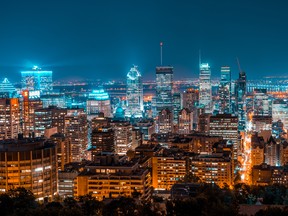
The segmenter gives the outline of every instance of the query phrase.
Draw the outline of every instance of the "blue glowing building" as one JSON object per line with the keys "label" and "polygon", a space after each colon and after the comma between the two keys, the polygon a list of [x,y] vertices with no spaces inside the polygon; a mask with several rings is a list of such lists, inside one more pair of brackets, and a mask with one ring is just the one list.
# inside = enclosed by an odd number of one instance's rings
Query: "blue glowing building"
{"label": "blue glowing building", "polygon": [[42,94],[43,93],[46,93],[53,90],[52,79],[52,71],[41,70],[41,68],[39,68],[36,66],[35,66],[31,69],[33,70],[25,71],[21,71],[21,75],[22,79],[21,84],[22,82],[22,89],[25,90],[40,90]]}
{"label": "blue glowing building", "polygon": [[142,117],[143,107],[143,92],[142,77],[136,65],[130,69],[130,70],[127,75],[127,84],[126,91],[127,107],[125,113],[126,116],[129,117],[141,118]]}
{"label": "blue glowing building", "polygon": [[108,93],[103,90],[105,89],[101,89],[97,90],[93,90],[90,94],[89,92],[88,98],[86,102],[86,111],[88,116],[91,116],[96,115],[102,112],[102,114],[103,112],[105,117],[112,117],[111,108],[110,98]]}

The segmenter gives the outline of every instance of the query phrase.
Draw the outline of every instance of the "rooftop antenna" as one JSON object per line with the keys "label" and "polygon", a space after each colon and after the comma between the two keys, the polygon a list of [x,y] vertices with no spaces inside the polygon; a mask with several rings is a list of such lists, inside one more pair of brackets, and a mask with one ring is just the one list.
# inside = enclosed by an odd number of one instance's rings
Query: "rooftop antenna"
{"label": "rooftop antenna", "polygon": [[242,71],[238,57],[236,57],[239,71],[241,74]]}
{"label": "rooftop antenna", "polygon": [[160,59],[161,63],[160,61],[162,67],[162,52],[163,42],[160,42]]}

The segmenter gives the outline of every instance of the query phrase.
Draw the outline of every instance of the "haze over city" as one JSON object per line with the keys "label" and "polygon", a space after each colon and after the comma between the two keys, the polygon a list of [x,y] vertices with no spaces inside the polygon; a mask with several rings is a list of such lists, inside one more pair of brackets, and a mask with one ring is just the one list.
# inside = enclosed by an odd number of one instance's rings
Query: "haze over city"
{"label": "haze over city", "polygon": [[220,65],[231,65],[232,77],[236,78],[238,71],[236,56],[240,59],[241,66],[251,80],[263,76],[287,74],[288,69],[287,60],[287,52],[288,46],[286,42],[288,35],[287,25],[288,15],[286,11],[288,3],[282,0],[270,1],[253,0],[235,1],[224,0],[188,1],[161,0],[135,1],[130,0],[122,1],[115,0],[99,1],[56,0],[46,1],[29,0],[25,1],[9,0],[2,0],[0,10],[0,71],[1,77],[9,77],[14,81],[19,81],[18,77],[20,71],[36,65],[53,70],[55,80],[59,79],[76,77],[80,78],[123,79],[133,64],[138,65],[145,79],[154,79],[155,66],[160,65],[159,42],[163,40],[163,65],[172,65],[175,69],[175,79],[187,77],[198,77],[199,70],[198,55],[201,49],[203,62],[210,62],[213,77],[220,76]]}

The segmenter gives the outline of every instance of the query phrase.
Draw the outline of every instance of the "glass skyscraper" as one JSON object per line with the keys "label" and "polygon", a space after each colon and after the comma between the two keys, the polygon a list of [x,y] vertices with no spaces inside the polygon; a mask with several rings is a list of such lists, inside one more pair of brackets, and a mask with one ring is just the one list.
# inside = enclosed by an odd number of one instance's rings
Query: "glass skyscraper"
{"label": "glass skyscraper", "polygon": [[221,78],[219,88],[219,108],[219,112],[222,114],[227,113],[231,113],[231,74],[230,67],[228,66],[225,66],[221,67]]}
{"label": "glass skyscraper", "polygon": [[163,66],[159,67],[156,67],[156,109],[158,114],[161,110],[168,108],[171,112],[173,109],[173,92],[172,94],[173,88],[173,67],[169,66]]}
{"label": "glass skyscraper", "polygon": [[52,79],[52,71],[41,70],[41,68],[39,68],[36,66],[35,66],[31,69],[33,70],[25,71],[21,71],[22,81],[21,80],[23,90],[39,90],[43,93],[44,92],[52,91],[53,90]]}
{"label": "glass skyscraper", "polygon": [[236,108],[238,115],[238,130],[243,131],[245,130],[246,126],[246,103],[245,105],[246,97],[246,73],[244,72],[240,72],[239,75],[239,77],[236,84],[236,104],[237,108]]}
{"label": "glass skyscraper", "polygon": [[211,113],[212,101],[212,96],[211,77],[211,71],[210,67],[208,63],[203,63],[201,64],[200,64],[199,87],[199,105],[205,108],[205,113]]}
{"label": "glass skyscraper", "polygon": [[127,75],[127,85],[126,89],[127,107],[125,112],[125,116],[129,117],[133,117],[137,118],[142,117],[143,107],[143,90],[142,77],[137,67],[138,66],[133,66],[130,70]]}

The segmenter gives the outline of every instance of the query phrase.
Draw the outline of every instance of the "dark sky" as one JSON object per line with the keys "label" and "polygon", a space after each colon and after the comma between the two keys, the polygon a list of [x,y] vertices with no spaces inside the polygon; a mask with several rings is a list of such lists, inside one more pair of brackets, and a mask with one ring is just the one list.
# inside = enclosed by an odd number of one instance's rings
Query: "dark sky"
{"label": "dark sky", "polygon": [[19,71],[23,68],[37,65],[48,68],[53,70],[55,79],[78,77],[88,78],[117,79],[125,78],[132,63],[138,65],[144,79],[154,79],[155,66],[160,65],[159,42],[163,40],[163,64],[175,66],[175,78],[198,77],[198,50],[201,49],[203,62],[207,61],[211,64],[213,77],[219,76],[220,65],[230,65],[235,78],[238,72],[236,56],[240,59],[241,67],[248,73],[248,78],[253,79],[268,75],[288,75],[288,1],[283,0],[118,0],[6,0],[0,0],[0,78],[7,76],[14,81],[21,79]]}

